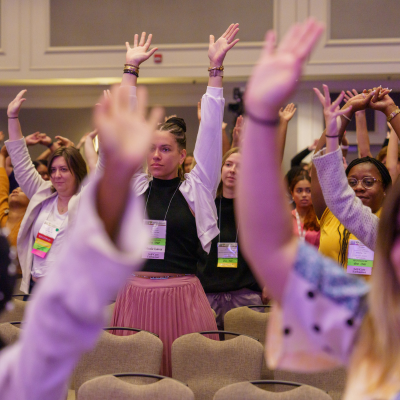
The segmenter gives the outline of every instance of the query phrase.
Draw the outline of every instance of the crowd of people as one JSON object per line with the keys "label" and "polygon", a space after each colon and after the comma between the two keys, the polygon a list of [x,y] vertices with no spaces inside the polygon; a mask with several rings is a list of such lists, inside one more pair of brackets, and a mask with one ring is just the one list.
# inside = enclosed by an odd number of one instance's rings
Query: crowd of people
{"label": "crowd of people", "polygon": [[[40,131],[24,137],[19,119],[27,90],[20,91],[8,106],[8,138],[0,152],[0,251],[0,304],[3,309],[11,297],[15,279],[20,280],[20,290],[30,298],[23,335],[17,344],[0,352],[0,391],[8,398],[61,398],[69,375],[82,353],[93,346],[104,323],[104,307],[115,298],[112,325],[143,329],[158,334],[164,345],[161,374],[171,376],[171,346],[175,338],[190,332],[224,330],[224,315],[234,307],[273,303],[266,353],[270,367],[312,372],[345,364],[350,371],[345,399],[393,399],[400,395],[399,363],[400,339],[400,247],[399,237],[400,173],[400,110],[391,98],[389,89],[374,87],[359,93],[355,90],[343,92],[332,103],[328,86],[314,90],[324,113],[326,128],[319,139],[295,156],[285,177],[281,170],[288,126],[297,109],[290,99],[301,75],[302,67],[323,31],[323,26],[311,19],[292,27],[277,47],[275,33],[268,31],[260,58],[248,83],[245,96],[246,115],[237,117],[230,141],[224,121],[223,60],[238,41],[239,24],[231,24],[220,38],[209,37],[209,83],[198,107],[199,128],[194,153],[186,152],[186,122],[178,116],[163,117],[163,110],[154,107],[146,120],[147,93],[137,85],[140,69],[158,48],[150,49],[153,35],[135,35],[133,46],[128,43],[121,85],[105,92],[94,109],[94,131],[85,135],[77,146],[67,138],[57,136],[55,141]],[[386,114],[389,130],[388,139],[376,158],[371,154],[365,117],[367,107]],[[356,119],[359,157],[347,165],[346,156],[349,145],[344,131],[352,117]],[[37,144],[48,148],[33,162],[27,147]],[[17,251],[7,255],[5,238]],[[114,335],[126,335],[132,332],[114,330]],[[303,159],[312,152],[312,161],[304,164]],[[98,150],[93,144],[98,135]]]}

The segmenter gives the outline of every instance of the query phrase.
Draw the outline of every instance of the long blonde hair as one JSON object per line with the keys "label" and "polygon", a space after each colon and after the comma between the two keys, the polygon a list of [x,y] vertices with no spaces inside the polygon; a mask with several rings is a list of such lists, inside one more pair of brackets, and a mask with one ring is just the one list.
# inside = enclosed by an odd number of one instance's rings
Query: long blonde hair
{"label": "long blonde hair", "polygon": [[[221,167],[221,171],[226,161],[232,154],[240,152],[239,151],[239,147],[235,147],[233,148],[232,148],[228,151],[227,151],[223,157]],[[216,196],[218,198],[222,197],[223,193],[223,186],[222,177],[219,184],[219,185],[217,189]]]}
{"label": "long blonde hair", "polygon": [[356,376],[361,366],[365,367],[365,372],[368,378],[366,393],[373,393],[382,388],[396,370],[400,378],[400,282],[391,259],[392,248],[398,235],[398,220],[400,205],[400,179],[392,187],[385,203],[380,220],[377,243],[375,254],[371,290],[368,297],[368,304],[369,308],[362,324],[350,365],[349,382]]}

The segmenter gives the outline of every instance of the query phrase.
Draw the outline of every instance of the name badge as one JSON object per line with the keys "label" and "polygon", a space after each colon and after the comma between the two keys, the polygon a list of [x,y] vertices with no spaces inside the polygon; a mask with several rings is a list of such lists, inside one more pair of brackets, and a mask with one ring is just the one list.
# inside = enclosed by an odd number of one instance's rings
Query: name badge
{"label": "name badge", "polygon": [[33,246],[32,253],[38,256],[38,257],[45,258],[50,250],[52,245],[58,234],[60,229],[60,226],[51,221],[46,220],[43,224],[38,233]]}
{"label": "name badge", "polygon": [[354,274],[367,275],[371,275],[372,271],[374,256],[374,252],[367,247],[361,242],[358,240],[349,239],[348,256],[347,273]]}
{"label": "name badge", "polygon": [[159,220],[144,220],[144,224],[150,229],[151,233],[151,238],[150,243],[146,246],[146,250],[142,254],[142,258],[149,259],[164,259],[165,253],[166,241],[166,237],[167,221]]}
{"label": "name badge", "polygon": [[226,268],[237,268],[238,264],[238,243],[223,243],[221,242],[217,244],[218,252],[218,262],[217,267]]}

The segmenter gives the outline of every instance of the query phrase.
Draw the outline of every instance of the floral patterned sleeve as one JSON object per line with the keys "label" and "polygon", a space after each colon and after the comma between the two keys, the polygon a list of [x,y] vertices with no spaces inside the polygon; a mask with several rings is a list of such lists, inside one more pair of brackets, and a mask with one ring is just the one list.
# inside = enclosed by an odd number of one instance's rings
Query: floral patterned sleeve
{"label": "floral patterned sleeve", "polygon": [[267,356],[268,364],[271,369],[287,369],[300,372],[315,372],[347,364],[353,348],[354,341],[366,310],[366,296],[369,290],[368,284],[358,278],[348,274],[337,264],[332,260],[324,257],[311,245],[300,243],[296,261],[287,283],[281,305],[274,306],[269,321],[267,336]]}

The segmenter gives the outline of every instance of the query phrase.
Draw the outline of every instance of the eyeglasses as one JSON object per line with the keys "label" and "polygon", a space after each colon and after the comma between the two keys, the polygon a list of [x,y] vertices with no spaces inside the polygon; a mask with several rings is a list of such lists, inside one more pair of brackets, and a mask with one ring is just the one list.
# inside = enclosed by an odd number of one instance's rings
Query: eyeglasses
{"label": "eyeglasses", "polygon": [[364,177],[363,179],[359,180],[352,178],[348,179],[348,183],[350,187],[354,188],[359,184],[357,183],[361,182],[361,185],[366,189],[370,189],[374,186],[375,182],[382,182],[382,181],[372,177]]}

